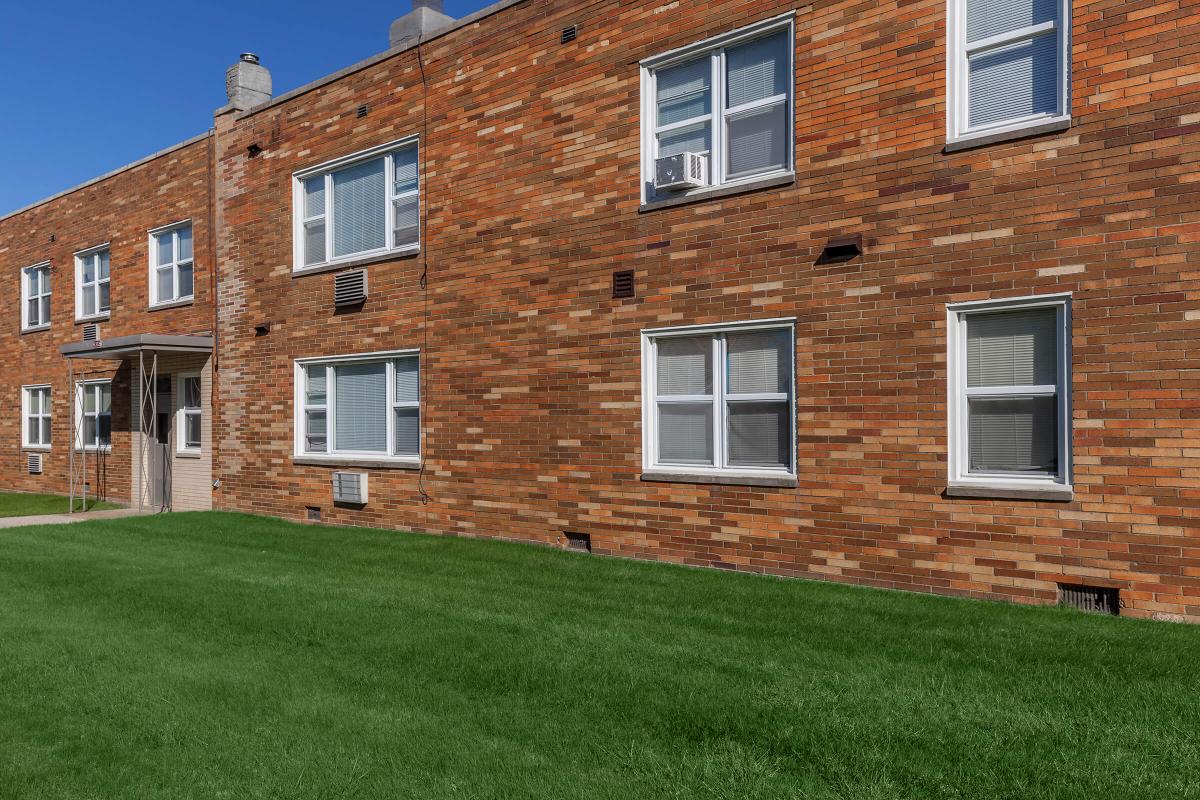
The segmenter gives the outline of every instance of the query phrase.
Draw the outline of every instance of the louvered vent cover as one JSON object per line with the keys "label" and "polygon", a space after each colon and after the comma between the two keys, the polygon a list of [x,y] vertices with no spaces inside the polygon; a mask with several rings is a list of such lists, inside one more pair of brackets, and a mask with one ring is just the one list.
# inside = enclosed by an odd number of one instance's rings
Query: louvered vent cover
{"label": "louvered vent cover", "polygon": [[35,475],[43,473],[43,461],[42,454],[38,453],[29,453],[27,457],[28,472]]}
{"label": "louvered vent cover", "polygon": [[1114,615],[1119,615],[1120,604],[1119,589],[1106,587],[1098,587],[1081,585],[1059,584],[1060,594],[1060,605],[1094,613],[1100,613]]}
{"label": "louvered vent cover", "polygon": [[335,503],[360,504],[367,503],[367,475],[364,473],[335,471],[332,476],[333,490],[333,499]]}
{"label": "louvered vent cover", "polygon": [[590,534],[571,531],[565,531],[564,534],[567,540],[567,549],[583,552],[591,552],[591,543]]}
{"label": "louvered vent cover", "polygon": [[86,342],[93,342],[99,340],[99,332],[98,325],[94,324],[83,325],[82,334],[82,340]]}
{"label": "louvered vent cover", "polygon": [[634,271],[618,271],[613,273],[612,280],[612,295],[614,299],[627,298],[633,298],[635,295]]}
{"label": "louvered vent cover", "polygon": [[355,270],[337,274],[334,279],[334,306],[346,306],[359,304],[365,301],[367,294],[367,278],[365,270]]}
{"label": "louvered vent cover", "polygon": [[560,43],[565,44],[573,41],[577,38],[578,26],[573,25],[561,30]]}

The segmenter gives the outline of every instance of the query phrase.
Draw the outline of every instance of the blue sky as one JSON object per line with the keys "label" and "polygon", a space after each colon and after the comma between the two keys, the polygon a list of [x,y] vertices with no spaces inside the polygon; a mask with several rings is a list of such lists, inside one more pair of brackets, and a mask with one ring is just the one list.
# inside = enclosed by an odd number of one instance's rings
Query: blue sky
{"label": "blue sky", "polygon": [[[208,130],[214,110],[224,104],[224,71],[243,51],[257,52],[272,73],[276,95],[386,49],[389,23],[410,10],[409,0],[194,0],[9,0],[0,19],[0,165],[0,215],[21,207]],[[457,18],[490,4],[488,0],[445,0],[445,12]]]}

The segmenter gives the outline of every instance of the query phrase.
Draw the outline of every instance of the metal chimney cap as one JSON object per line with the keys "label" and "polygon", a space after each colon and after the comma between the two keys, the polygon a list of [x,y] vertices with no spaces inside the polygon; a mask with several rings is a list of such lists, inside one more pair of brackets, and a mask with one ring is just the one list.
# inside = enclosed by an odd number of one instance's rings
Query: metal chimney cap
{"label": "metal chimney cap", "polygon": [[441,12],[443,11],[443,0],[412,0],[412,5],[414,10],[424,7],[434,11]]}
{"label": "metal chimney cap", "polygon": [[246,62],[259,65],[260,61],[258,54],[247,52],[240,54],[240,61]]}

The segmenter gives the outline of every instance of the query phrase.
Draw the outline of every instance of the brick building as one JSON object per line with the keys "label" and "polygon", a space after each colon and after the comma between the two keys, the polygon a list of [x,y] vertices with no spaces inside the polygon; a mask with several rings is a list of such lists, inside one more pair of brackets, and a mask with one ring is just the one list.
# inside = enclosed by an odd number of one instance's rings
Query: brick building
{"label": "brick building", "polygon": [[[25,268],[112,240],[112,315],[100,337],[143,336],[115,346],[111,460],[139,484],[122,439],[117,397],[145,406],[120,373],[156,351],[172,395],[167,451],[195,424],[212,489],[199,504],[299,519],[564,544],[569,533],[602,553],[976,597],[1055,603],[1065,585],[1119,590],[1124,614],[1200,620],[1200,472],[1197,242],[1200,238],[1200,3],[1059,0],[788,4],[518,0],[453,21],[426,2],[393,25],[391,50],[273,99],[267,72],[251,55],[234,66],[210,137],[0,221],[0,260],[15,282]],[[186,218],[194,225],[196,292],[191,306],[146,310],[153,231]],[[28,475],[22,432],[41,423],[36,413],[3,424],[5,484],[19,489],[63,489],[63,399],[52,392],[54,432],[43,475]],[[83,352],[69,314],[54,305],[49,331],[13,335],[7,358],[43,359],[46,383],[69,391],[61,356]],[[205,405],[185,408],[177,354],[166,346],[195,348]],[[122,208],[116,181],[159,181]],[[334,481],[366,501],[334,503]],[[54,304],[72,276],[53,274]]]}

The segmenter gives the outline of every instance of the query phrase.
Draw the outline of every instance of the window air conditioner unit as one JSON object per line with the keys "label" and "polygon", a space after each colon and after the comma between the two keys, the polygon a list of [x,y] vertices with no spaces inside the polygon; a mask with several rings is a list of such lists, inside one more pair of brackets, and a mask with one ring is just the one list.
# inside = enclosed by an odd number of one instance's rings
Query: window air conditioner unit
{"label": "window air conditioner unit", "polygon": [[360,505],[366,504],[368,499],[367,480],[367,473],[336,471],[332,473],[333,493],[333,499],[335,503],[340,503]]}
{"label": "window air conditioner unit", "polygon": [[685,152],[680,154],[658,158],[655,163],[655,189],[660,190],[678,190],[702,187],[707,185],[707,163],[703,155],[690,152]]}
{"label": "window air conditioner unit", "polygon": [[42,474],[43,470],[43,458],[41,453],[29,453],[27,457],[28,473],[34,475]]}
{"label": "window air conditioner unit", "polygon": [[364,302],[367,296],[367,278],[365,270],[353,270],[337,274],[334,279],[334,305],[338,307],[354,305]]}

